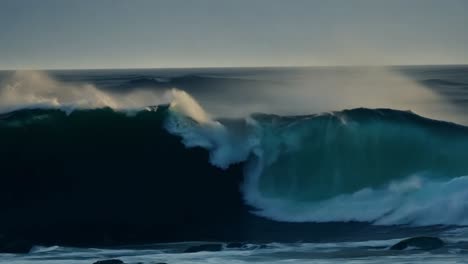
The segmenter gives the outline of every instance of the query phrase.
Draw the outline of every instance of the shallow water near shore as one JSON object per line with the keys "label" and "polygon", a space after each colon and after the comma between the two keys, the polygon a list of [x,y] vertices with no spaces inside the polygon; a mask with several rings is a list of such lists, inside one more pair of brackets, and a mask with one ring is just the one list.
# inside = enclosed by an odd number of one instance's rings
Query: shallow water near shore
{"label": "shallow water near shore", "polygon": [[388,249],[392,245],[396,243],[401,239],[380,240],[355,242],[321,243],[271,243],[259,245],[255,244],[244,244],[242,248],[227,248],[225,243],[223,250],[216,252],[183,253],[188,248],[198,245],[203,245],[217,242],[194,242],[166,243],[124,247],[109,249],[87,248],[69,248],[56,246],[52,247],[36,247],[28,254],[11,255],[1,254],[0,263],[19,263],[23,264],[36,263],[48,263],[52,264],[65,263],[89,264],[99,260],[110,259],[119,259],[129,264],[171,263],[193,264],[200,263],[225,263],[229,264],[242,263],[336,263],[404,263],[422,262],[429,263],[463,263],[468,256],[468,241],[459,240],[459,234],[467,231],[460,229],[454,229],[441,235],[447,244],[442,248],[429,251],[410,249],[401,251]]}

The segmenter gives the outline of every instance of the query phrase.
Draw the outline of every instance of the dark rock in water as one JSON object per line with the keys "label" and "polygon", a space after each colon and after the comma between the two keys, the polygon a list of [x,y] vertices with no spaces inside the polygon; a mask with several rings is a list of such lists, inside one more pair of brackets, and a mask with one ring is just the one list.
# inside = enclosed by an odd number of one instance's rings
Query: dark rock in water
{"label": "dark rock in water", "polygon": [[246,247],[246,244],[241,242],[230,242],[232,243],[228,243],[226,246],[226,248],[231,248],[229,249],[236,248],[242,248]]}
{"label": "dark rock in water", "polygon": [[187,253],[192,253],[204,251],[221,251],[222,249],[222,244],[206,244],[202,245],[194,246],[188,248],[183,252]]}
{"label": "dark rock in water", "polygon": [[260,244],[262,245],[258,245],[257,249],[265,249],[269,248],[269,246],[265,244]]}
{"label": "dark rock in water", "polygon": [[110,259],[108,260],[103,260],[92,263],[94,264],[125,264],[124,262],[118,259]]}
{"label": "dark rock in water", "polygon": [[437,249],[443,247],[445,243],[439,238],[435,237],[412,237],[414,238],[409,238],[401,241],[394,245],[389,249],[394,250],[402,250],[411,247],[421,250],[430,250]]}
{"label": "dark rock in water", "polygon": [[29,253],[33,246],[32,244],[27,241],[23,240],[16,240],[14,239],[12,240],[2,236],[0,236],[0,253],[15,253],[13,254]]}
{"label": "dark rock in water", "polygon": [[238,249],[243,250],[260,249],[265,249],[270,248],[270,246],[266,244],[252,244],[240,242],[231,242],[232,243],[228,243],[226,246],[227,249]]}

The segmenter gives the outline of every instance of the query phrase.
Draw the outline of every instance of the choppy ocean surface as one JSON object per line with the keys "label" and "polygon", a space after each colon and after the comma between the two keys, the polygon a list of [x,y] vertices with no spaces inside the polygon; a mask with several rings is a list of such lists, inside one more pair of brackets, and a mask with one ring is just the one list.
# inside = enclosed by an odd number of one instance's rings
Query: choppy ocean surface
{"label": "choppy ocean surface", "polygon": [[260,246],[253,244],[245,244],[242,249],[227,248],[225,243],[222,251],[208,252],[184,253],[184,250],[192,246],[214,242],[191,242],[156,244],[135,247],[130,246],[111,249],[83,248],[69,248],[56,246],[48,247],[35,247],[29,254],[17,255],[2,254],[0,263],[19,263],[23,264],[36,263],[69,263],[86,264],[101,260],[118,259],[130,264],[143,263],[181,263],[185,264],[200,263],[327,263],[419,263],[423,262],[432,263],[465,263],[468,255],[468,241],[452,233],[463,233],[466,237],[466,230],[458,230],[451,233],[441,234],[448,243],[444,248],[433,250],[429,252],[421,250],[412,249],[401,251],[389,250],[390,246],[399,241],[399,239],[358,242],[324,243],[291,243],[287,244],[275,243],[264,244]]}
{"label": "choppy ocean surface", "polygon": [[[129,263],[419,263],[465,263],[468,251],[468,139],[468,66],[408,66],[404,67],[352,67],[106,70],[0,72],[0,141],[1,175],[0,208],[4,213],[0,225],[0,237],[20,238],[36,245],[29,254],[1,254],[0,263],[90,263],[103,259],[117,258]],[[432,236],[441,238],[446,244],[441,248],[430,250],[407,249],[401,251],[388,249],[402,239],[413,236]],[[189,246],[207,243],[223,243],[222,250],[215,252],[183,253]],[[225,247],[231,241],[246,243],[240,248]]]}

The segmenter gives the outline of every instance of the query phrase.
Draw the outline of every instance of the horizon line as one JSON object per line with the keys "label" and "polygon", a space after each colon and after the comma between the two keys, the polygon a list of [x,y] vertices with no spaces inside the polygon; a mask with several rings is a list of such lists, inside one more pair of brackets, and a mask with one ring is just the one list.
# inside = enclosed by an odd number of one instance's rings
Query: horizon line
{"label": "horizon line", "polygon": [[0,69],[0,71],[68,71],[91,70],[161,70],[165,69],[170,70],[197,69],[253,69],[296,68],[323,68],[346,67],[410,67],[433,66],[468,66],[468,63],[448,63],[446,64],[386,64],[388,65],[380,64],[348,64],[326,65],[271,65],[267,66],[263,65],[255,66],[204,66],[184,67],[186,66],[178,67],[117,67],[113,68],[109,67],[91,68],[77,67],[79,68],[26,68]]}

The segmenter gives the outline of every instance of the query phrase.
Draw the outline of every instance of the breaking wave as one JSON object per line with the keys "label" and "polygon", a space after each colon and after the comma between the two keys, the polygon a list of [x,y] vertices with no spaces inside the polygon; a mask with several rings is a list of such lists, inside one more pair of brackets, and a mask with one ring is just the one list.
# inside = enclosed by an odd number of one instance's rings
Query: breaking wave
{"label": "breaking wave", "polygon": [[[246,118],[232,119],[213,119],[188,93],[175,89],[160,94],[150,91],[133,91],[128,94],[118,94],[106,93],[92,86],[65,87],[41,74],[28,74],[26,78],[19,73],[0,92],[0,129],[4,135],[14,137],[14,130],[39,124],[46,128],[58,125],[49,119],[60,116],[57,122],[70,122],[69,118],[55,110],[18,110],[26,108],[60,108],[68,114],[81,109],[112,108],[110,115],[122,115],[123,110],[129,120],[142,113],[163,115],[163,126],[170,133],[180,137],[186,147],[201,147],[209,151],[211,164],[223,169],[238,163],[244,164],[244,178],[242,188],[245,202],[254,208],[256,214],[279,221],[294,222],[362,221],[386,225],[400,224],[427,225],[443,224],[452,225],[468,225],[468,156],[468,128],[457,124],[425,118],[411,112],[388,109],[370,109],[362,108],[305,116],[283,116],[263,114],[255,114]],[[112,133],[112,122],[119,122],[119,118],[111,120],[108,112],[104,117],[109,124],[109,130],[105,133]],[[163,112],[142,105],[169,105]],[[135,129],[143,129],[151,119],[138,120],[139,124]],[[87,110],[95,113],[98,121],[100,110]],[[39,81],[44,88],[36,88]],[[196,171],[189,177],[197,177]]]}
{"label": "breaking wave", "polygon": [[428,119],[409,112],[386,109],[354,109],[309,116],[287,117],[268,115],[255,115],[246,120],[244,131],[240,133],[226,126],[213,128],[199,124],[187,125],[180,116],[168,120],[167,130],[183,137],[186,146],[202,146],[210,151],[212,164],[224,168],[236,162],[246,161],[245,180],[243,191],[247,203],[257,208],[256,213],[275,220],[295,222],[364,221],[379,224],[407,224],[422,225],[445,224],[468,224],[467,204],[468,192],[468,159],[466,152],[468,145],[468,128],[451,123]]}

